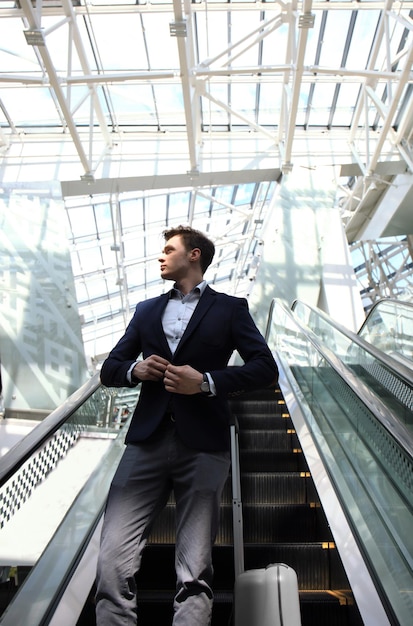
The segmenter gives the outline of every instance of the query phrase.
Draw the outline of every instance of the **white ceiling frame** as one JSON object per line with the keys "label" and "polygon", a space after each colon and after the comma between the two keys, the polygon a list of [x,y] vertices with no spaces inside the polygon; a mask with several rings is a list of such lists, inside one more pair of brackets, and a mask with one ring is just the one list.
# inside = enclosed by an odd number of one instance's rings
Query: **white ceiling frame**
{"label": "white ceiling frame", "polygon": [[[231,66],[234,60],[243,54],[252,47],[258,43],[283,24],[283,20],[281,16],[277,16],[267,20],[262,20],[259,25],[252,31],[238,41],[227,47],[214,57],[203,61],[199,64],[197,73],[201,73],[203,68],[211,68],[211,66],[219,60],[224,58],[224,62],[219,66],[226,69],[225,76],[234,71]],[[237,54],[230,54],[239,47],[242,47]],[[255,38],[251,40],[252,36]]]}
{"label": "white ceiling frame", "polygon": [[[61,0],[66,16],[70,22],[71,33],[76,49],[83,72],[86,76],[92,73],[88,62],[81,35],[78,28],[76,16],[71,0]],[[112,140],[100,102],[95,85],[89,87],[91,100],[93,105],[93,109],[95,113],[107,148],[112,148]],[[91,124],[90,132],[93,133],[93,125]]]}
{"label": "white ceiling frame", "polygon": [[[411,77],[411,69],[413,62],[413,47],[412,45],[406,59],[405,65],[401,73],[395,76],[397,83],[390,102],[378,140],[375,145],[375,149],[368,163],[368,170],[370,174],[374,172],[383,150],[383,146],[394,122],[395,114],[402,95],[405,88]],[[374,101],[376,104],[377,100],[375,97]],[[379,114],[381,110],[378,108]]]}
{"label": "white ceiling frame", "polygon": [[[244,243],[249,239],[250,235],[239,236],[239,235],[235,238],[226,240],[222,237],[215,239],[215,246],[217,253],[222,249],[225,253],[220,256],[216,253],[215,260],[211,265],[211,271],[215,269],[219,274],[220,267],[224,267],[224,263],[226,259],[231,260],[232,277],[231,282],[234,285],[232,293],[237,294],[237,288],[236,286],[239,280],[243,278],[242,273],[242,267],[247,260],[241,252]],[[236,262],[231,258],[234,253],[234,249],[239,252]]]}
{"label": "white ceiling frame", "polygon": [[[247,271],[245,266],[251,263],[253,259],[248,253],[241,254],[243,248],[246,242],[249,244],[249,248],[259,240],[255,232],[262,224],[265,219],[265,215],[263,215],[263,206],[267,201],[262,199],[258,200],[256,198],[254,204],[251,208],[251,211],[246,214],[243,212],[244,219],[235,220],[230,223],[224,233],[223,233],[215,239],[215,243],[217,250],[223,247],[227,248],[230,245],[239,251],[238,257],[235,263],[232,277],[233,291],[234,294],[238,292],[238,286],[242,280],[247,278]],[[242,235],[238,234],[232,239],[230,235],[231,231],[243,224],[249,231]],[[215,264],[218,268],[226,258],[232,256],[232,250],[228,250],[227,254],[220,257]],[[264,213],[269,212],[269,205],[267,205]],[[229,205],[229,209],[236,209],[234,205]]]}
{"label": "white ceiling frame", "polygon": [[[171,5],[166,3],[160,4],[156,3],[152,4],[150,0],[146,0],[145,4],[106,4],[98,5],[87,3],[72,7],[77,15],[99,15],[145,13],[171,13]],[[279,0],[270,3],[258,1],[232,2],[230,8],[227,3],[214,4],[207,7],[211,10],[224,12],[233,11],[254,11],[271,12],[288,9],[291,4],[289,0]],[[383,2],[379,0],[361,4],[355,0],[351,2],[350,7],[348,0],[337,1],[326,6],[325,0],[313,0],[313,10],[321,11],[325,10],[342,11],[354,10],[359,11],[383,10]],[[390,4],[396,14],[402,9],[413,8],[413,0],[395,0]],[[56,6],[43,6],[41,15],[48,16],[61,15],[60,7],[56,2]],[[3,17],[16,17],[16,15],[23,15],[22,10],[17,7],[6,7],[1,9]],[[192,13],[197,12],[205,12],[205,0],[192,4],[191,9]],[[295,4],[298,8],[302,5],[302,1],[296,0]]]}
{"label": "white ceiling frame", "polygon": [[[373,174],[382,155],[384,143],[389,136],[393,138],[392,144],[406,161],[407,165],[410,169],[412,163],[402,145],[401,146],[407,126],[411,127],[413,115],[413,105],[410,101],[409,106],[403,117],[398,133],[393,132],[392,126],[399,101],[408,82],[412,80],[413,47],[406,48],[398,54],[398,60],[405,56],[404,67],[400,73],[390,72],[390,68],[394,65],[395,59],[387,59],[389,103],[385,105],[377,93],[378,78],[383,78],[380,73],[376,73],[376,79],[373,84],[367,81],[363,89],[367,98],[361,96],[355,113],[350,137],[353,153],[357,152],[354,141],[363,107],[368,115],[368,102],[372,101],[378,113],[383,119],[383,126],[379,136],[374,143],[374,152],[369,152],[369,138],[371,134],[366,120],[365,130],[366,142],[366,161],[364,165],[367,177]],[[378,30],[369,66],[369,71],[373,68],[376,61],[383,38],[388,38],[388,22],[390,18],[400,19],[397,15],[390,10],[393,0],[389,0]],[[406,27],[412,28],[411,23],[404,21]],[[389,54],[389,46],[387,41],[386,50]],[[358,163],[363,160],[359,156]]]}
{"label": "white ceiling frame", "polygon": [[[386,13],[391,7],[393,3],[393,0],[388,0],[384,11],[381,17],[379,26],[377,31],[369,60],[369,64],[367,69],[371,74],[371,81],[374,77],[374,69],[380,49],[385,32],[385,17]],[[349,139],[350,145],[354,145],[356,134],[359,129],[360,119],[365,108],[365,102],[364,93],[361,93],[354,113],[352,125],[350,131]],[[365,86],[361,89],[364,91]],[[369,84],[373,84],[370,81]]]}
{"label": "white ceiling frame", "polygon": [[115,194],[114,198],[111,195],[109,202],[111,210],[112,229],[113,237],[113,250],[115,254],[117,279],[116,283],[119,289],[119,294],[122,305],[122,311],[125,327],[126,327],[128,320],[130,308],[129,295],[127,279],[127,274],[125,270],[124,255],[124,243],[122,235],[121,212],[120,205],[119,194]]}
{"label": "white ceiling frame", "polygon": [[[52,59],[46,45],[38,47],[38,52],[41,58],[49,78],[50,85],[57,99],[80,160],[86,173],[91,172],[91,167],[81,141],[73,118],[64,93],[58,76],[53,64]],[[30,29],[41,31],[41,22],[33,8],[30,0],[21,0],[20,4],[22,8]]]}
{"label": "white ceiling frame", "polygon": [[[291,172],[293,165],[291,161],[293,140],[294,140],[299,99],[301,91],[303,74],[304,74],[304,59],[308,36],[308,30],[313,27],[314,21],[314,15],[312,15],[312,0],[304,0],[301,14],[298,19],[298,42],[292,51],[292,83],[289,101],[289,106],[285,101],[283,108],[288,121],[286,128],[283,161],[281,169],[283,173]],[[297,23],[296,15],[290,24],[290,31],[295,32]],[[294,42],[293,35],[290,40],[291,46]],[[286,89],[284,92],[286,96]]]}
{"label": "white ceiling frame", "polygon": [[[200,105],[194,85],[192,75],[192,69],[195,63],[194,45],[192,31],[192,19],[191,4],[187,0],[183,3],[179,0],[173,0],[173,4],[175,20],[174,26],[178,29],[176,34],[180,65],[180,72],[186,124],[190,166],[190,172],[196,175],[199,170],[198,155],[200,144]],[[184,4],[184,11],[181,5]]]}
{"label": "white ceiling frame", "polygon": [[234,212],[234,213],[238,213],[246,219],[250,217],[250,212],[241,208],[241,207],[228,203],[216,198],[212,195],[207,193],[200,189],[196,189],[196,194],[210,201],[215,204]]}
{"label": "white ceiling frame", "polygon": [[[241,39],[222,50],[219,54],[212,58],[202,61],[195,70],[197,78],[204,76],[212,79],[217,76],[233,77],[243,73],[251,75],[251,68],[242,69],[238,68],[234,70],[231,66],[234,60],[243,54],[281,26],[285,22],[280,16],[276,16],[268,20],[262,20],[256,28]],[[207,80],[203,83],[199,81],[199,88],[200,94],[227,112],[227,113],[236,117],[245,123],[252,129],[256,131],[269,140],[275,145],[278,143],[276,135],[268,131],[244,115],[236,111],[233,107],[214,97],[207,89]],[[263,67],[263,72],[274,71],[280,71],[284,73],[286,67],[281,67],[271,68]],[[221,59],[226,59],[219,68],[210,68]],[[238,54],[232,54],[236,49]]]}
{"label": "white ceiling frame", "polygon": [[236,117],[244,122],[254,130],[258,132],[271,141],[276,145],[276,136],[265,129],[234,109],[234,108],[228,105],[222,101],[214,97],[205,89],[202,93],[203,96],[230,114]]}
{"label": "white ceiling frame", "polygon": [[[391,10],[395,3],[388,0],[377,31],[368,68],[372,76],[366,78],[355,112],[349,140],[352,153],[355,160],[360,165],[361,179],[353,188],[354,194],[348,200],[343,208],[351,211],[352,215],[346,226],[347,233],[353,232],[354,224],[363,221],[363,214],[370,214],[373,206],[372,199],[372,194],[376,193],[377,183],[375,176],[380,159],[385,155],[387,160],[391,158],[398,152],[406,163],[406,168],[413,172],[411,156],[403,144],[405,130],[411,128],[413,116],[413,105],[411,101],[405,112],[400,126],[399,133],[395,133],[392,127],[399,102],[407,85],[412,79],[411,69],[413,62],[413,46],[407,47],[396,56],[399,61],[404,57],[404,68],[397,73],[391,71],[396,59],[389,59],[390,50],[389,39],[389,20],[398,18],[397,14]],[[369,109],[369,103],[373,103],[376,110],[383,120],[383,125],[379,134],[371,130],[368,123]],[[387,76],[373,70],[384,40],[387,58],[385,72]],[[364,112],[365,118],[364,127],[365,159],[360,153],[356,146],[356,134],[360,132],[360,118]],[[385,104],[377,93],[378,86],[382,85],[382,79],[388,83],[388,100]],[[411,24],[405,20],[403,22],[406,27],[411,28]]]}
{"label": "white ceiling frame", "polygon": [[[81,140],[71,111],[69,102],[62,88],[62,82],[55,68],[49,51],[47,47],[45,38],[45,45],[41,45],[37,46],[37,51],[41,59],[48,76],[50,87],[55,95],[70,134],[85,172],[86,176],[93,175],[93,168],[84,148]],[[90,73],[81,39],[76,23],[76,17],[74,13],[72,4],[67,0],[62,0],[62,5],[66,14],[66,18],[59,23],[53,30],[69,22],[70,34],[73,38],[79,57],[84,72]],[[44,31],[41,26],[40,3],[35,10],[29,0],[21,0],[20,4],[30,29],[42,32],[46,35],[48,31]],[[110,137],[98,99],[94,98],[94,107],[105,141],[109,142],[108,147],[110,147]],[[93,132],[93,124],[91,124],[88,132]],[[92,97],[95,91],[93,86],[91,92]]]}

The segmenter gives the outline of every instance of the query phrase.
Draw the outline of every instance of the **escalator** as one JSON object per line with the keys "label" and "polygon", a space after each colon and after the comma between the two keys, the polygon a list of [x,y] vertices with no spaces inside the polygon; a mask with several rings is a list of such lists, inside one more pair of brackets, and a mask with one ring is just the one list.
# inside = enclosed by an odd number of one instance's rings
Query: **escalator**
{"label": "escalator", "polygon": [[[317,311],[292,313],[276,302],[268,326],[268,339],[280,366],[280,388],[234,398],[230,403],[240,425],[241,462],[244,515],[245,568],[263,567],[271,562],[286,562],[298,571],[302,626],[348,626],[410,623],[412,612],[412,548],[407,529],[412,528],[412,483],[411,415],[405,401],[387,389],[387,400],[376,394],[374,369],[361,364],[360,351],[369,352],[363,340],[345,335],[343,356],[337,346],[342,329],[331,330],[332,323],[327,318],[317,322]],[[104,390],[95,378],[37,428],[0,465],[2,491],[31,460],[34,451],[68,428],[80,432],[104,428],[112,444],[19,591],[0,620],[5,626],[46,624],[88,626],[94,625],[93,584],[101,517],[108,487],[123,449],[123,431],[112,428],[110,422],[114,404],[137,401],[116,397],[117,390]],[[171,500],[158,522],[144,556],[139,582],[142,626],[158,626],[169,621],[173,591],[174,504]],[[214,551],[216,598],[212,626],[231,625],[234,567],[231,494],[229,481],[223,499],[221,528]],[[392,375],[408,386],[407,366],[390,362]],[[387,357],[373,349],[375,359],[388,369]],[[360,364],[367,374],[364,381],[360,375]]]}

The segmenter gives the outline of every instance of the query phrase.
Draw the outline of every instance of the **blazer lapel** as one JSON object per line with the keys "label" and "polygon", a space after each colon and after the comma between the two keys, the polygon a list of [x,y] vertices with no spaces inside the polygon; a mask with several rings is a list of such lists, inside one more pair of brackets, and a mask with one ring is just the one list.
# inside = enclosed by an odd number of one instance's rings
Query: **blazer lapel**
{"label": "blazer lapel", "polygon": [[214,302],[216,292],[207,286],[199,301],[184,333],[176,349],[175,356],[190,337],[202,319]]}
{"label": "blazer lapel", "polygon": [[154,300],[154,307],[151,311],[152,325],[154,336],[158,338],[161,346],[165,354],[172,356],[169,345],[164,332],[162,324],[162,316],[169,299],[169,293],[165,293],[158,298]]}

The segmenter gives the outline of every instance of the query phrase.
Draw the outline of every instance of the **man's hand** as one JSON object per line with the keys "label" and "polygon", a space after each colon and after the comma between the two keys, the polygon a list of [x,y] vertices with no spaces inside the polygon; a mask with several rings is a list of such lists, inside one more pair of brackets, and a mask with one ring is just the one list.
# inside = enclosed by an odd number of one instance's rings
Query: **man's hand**
{"label": "man's hand", "polygon": [[169,364],[169,361],[157,355],[150,355],[150,356],[136,364],[131,374],[142,381],[157,381],[162,380],[166,369]]}
{"label": "man's hand", "polygon": [[165,389],[170,392],[186,395],[192,395],[200,392],[200,388],[203,378],[203,374],[195,369],[188,365],[176,366],[169,364],[166,368],[164,375],[164,381]]}

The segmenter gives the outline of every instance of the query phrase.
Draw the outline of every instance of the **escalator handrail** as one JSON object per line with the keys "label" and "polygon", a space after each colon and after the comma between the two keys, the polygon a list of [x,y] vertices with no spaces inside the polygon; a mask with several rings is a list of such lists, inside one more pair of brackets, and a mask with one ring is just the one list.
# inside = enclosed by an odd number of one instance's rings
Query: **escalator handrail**
{"label": "escalator handrail", "polygon": [[61,405],[53,411],[5,454],[0,460],[0,487],[2,487],[17,470],[23,465],[25,461],[49,439],[78,409],[101,385],[99,373],[96,373],[76,391]]}
{"label": "escalator handrail", "polygon": [[345,336],[354,343],[368,353],[375,359],[381,363],[389,370],[398,377],[403,379],[409,385],[413,387],[413,375],[412,370],[398,360],[394,359],[391,355],[385,354],[379,349],[362,338],[356,333],[347,328],[331,318],[323,311],[311,305],[296,299],[291,306],[292,312],[296,307],[299,304],[307,308],[320,317],[336,330]]}
{"label": "escalator handrail", "polygon": [[369,311],[358,332],[358,334],[361,334],[364,328],[368,323],[369,319],[372,315],[376,308],[377,308],[384,303],[389,303],[398,306],[402,305],[407,308],[411,308],[413,313],[413,302],[403,301],[398,300],[393,298],[382,298],[373,304]]}
{"label": "escalator handrail", "polygon": [[283,311],[309,340],[316,350],[347,384],[363,403],[374,415],[385,429],[397,442],[402,449],[406,451],[409,456],[413,458],[413,435],[400,421],[397,415],[388,407],[383,402],[371,389],[354,374],[332,350],[322,344],[321,340],[312,330],[305,326],[298,320],[281,300],[275,299],[271,304],[270,311],[272,316],[276,303]]}

